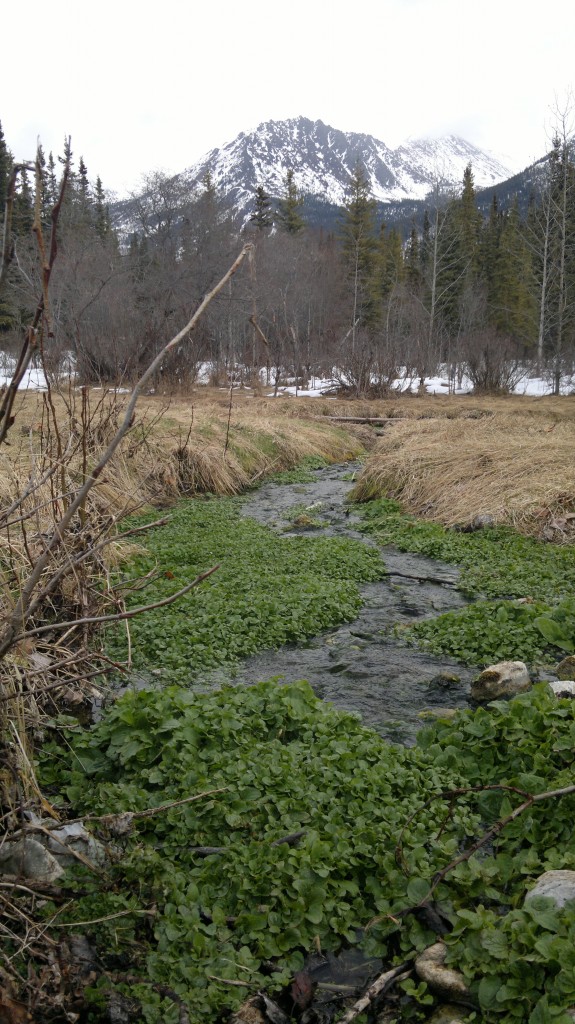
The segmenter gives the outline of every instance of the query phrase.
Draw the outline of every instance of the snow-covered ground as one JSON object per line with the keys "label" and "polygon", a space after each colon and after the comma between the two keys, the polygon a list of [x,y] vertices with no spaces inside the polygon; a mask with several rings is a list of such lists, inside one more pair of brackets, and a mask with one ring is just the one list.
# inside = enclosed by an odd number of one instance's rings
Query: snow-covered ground
{"label": "snow-covered ground", "polygon": [[[445,376],[427,377],[424,383],[428,394],[445,395],[450,393],[456,395],[468,395],[474,391],[470,382],[464,375],[456,387],[450,386]],[[336,383],[328,378],[313,378],[311,388],[296,388],[295,383],[279,387],[278,395],[304,397],[325,397],[325,393]],[[525,376],[512,392],[517,395],[540,396],[552,394],[552,387],[550,382],[541,378]],[[20,385],[20,390],[46,390],[46,382],[42,369],[28,368]],[[397,393],[418,392],[418,379],[399,378],[393,383]],[[560,392],[565,395],[575,393],[575,378],[565,378]],[[11,368],[5,363],[0,372],[0,388],[8,385],[11,378],[10,374]],[[207,383],[210,368],[206,364],[200,368],[197,380],[201,383]],[[269,386],[267,392],[270,397],[275,393],[273,387]],[[127,393],[129,389],[119,388],[118,392]],[[264,371],[262,371],[262,381],[265,387]]]}
{"label": "snow-covered ground", "polygon": [[[474,391],[469,379],[463,376],[460,383],[456,386],[450,385],[445,377],[438,376],[425,378],[425,386],[428,394],[437,395],[469,395]],[[526,377],[514,388],[512,393],[518,395],[539,396],[550,395],[552,391],[552,384],[542,378],[534,377]],[[278,395],[290,395],[300,397],[325,397],[325,393],[333,385],[333,381],[316,379],[312,388],[305,389],[297,388],[293,385],[282,386],[278,390]],[[398,394],[418,391],[418,380],[397,379],[393,385]],[[575,392],[575,380],[569,378],[563,382],[561,392],[564,396]],[[273,395],[272,389],[269,395]]]}

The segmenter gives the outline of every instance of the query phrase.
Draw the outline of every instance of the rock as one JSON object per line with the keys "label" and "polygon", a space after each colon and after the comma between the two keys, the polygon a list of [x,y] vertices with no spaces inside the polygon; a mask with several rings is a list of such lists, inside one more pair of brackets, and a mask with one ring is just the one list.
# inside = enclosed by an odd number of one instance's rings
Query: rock
{"label": "rock", "polygon": [[444,965],[447,950],[444,942],[438,942],[424,950],[415,960],[415,971],[419,978],[427,983],[432,992],[438,996],[456,1002],[470,1002],[470,992],[461,973]]}
{"label": "rock", "polygon": [[471,697],[477,701],[488,701],[503,697],[511,697],[530,688],[531,682],[526,665],[520,661],[504,661],[487,667],[471,685]]}
{"label": "rock", "polygon": [[488,514],[477,514],[470,523],[472,531],[477,531],[483,529],[492,527],[495,525],[495,521],[492,515]]}
{"label": "rock", "polygon": [[14,842],[6,842],[0,849],[0,872],[47,883],[53,882],[63,874],[63,868],[58,861],[42,844],[32,837],[25,837]]}
{"label": "rock", "polygon": [[64,823],[56,829],[49,827],[54,823],[43,821],[36,813],[30,813],[27,818],[32,825],[44,826],[44,831],[34,834],[34,839],[41,845],[55,858],[62,868],[68,867],[80,862],[74,853],[79,854],[93,865],[100,868],[110,861],[109,851],[86,829],[82,822]]}
{"label": "rock", "polygon": [[549,681],[548,684],[554,694],[558,698],[575,698],[575,680],[569,679],[555,681]]}
{"label": "rock", "polygon": [[427,684],[429,688],[433,688],[439,690],[447,690],[459,687],[461,683],[461,678],[459,675],[444,671],[439,673],[431,678]]}
{"label": "rock", "polygon": [[478,514],[467,524],[456,525],[454,528],[456,532],[465,533],[469,533],[476,532],[483,529],[492,527],[496,524],[494,518],[489,514]]}
{"label": "rock", "polygon": [[575,655],[568,655],[559,662],[555,668],[555,672],[559,680],[572,680],[575,676]]}
{"label": "rock", "polygon": [[248,998],[230,1019],[230,1024],[267,1024],[265,1015],[261,1008],[261,1001],[257,995]]}
{"label": "rock", "polygon": [[418,718],[425,720],[426,719],[450,719],[456,716],[459,710],[455,708],[446,708],[437,707],[435,708],[426,708],[418,713]]}
{"label": "rock", "polygon": [[86,830],[82,822],[75,822],[70,824],[64,824],[61,828],[50,830],[50,836],[42,836],[41,842],[45,843],[46,847],[64,868],[79,862],[71,851],[78,853],[96,866],[102,866],[109,861],[109,856],[104,846],[96,840],[94,836]]}
{"label": "rock", "polygon": [[437,1008],[433,1014],[428,1020],[427,1024],[462,1024],[461,1008],[453,1004],[445,1004]]}
{"label": "rock", "polygon": [[556,906],[561,909],[569,901],[575,901],[575,871],[563,869],[545,872],[538,878],[534,886],[525,897],[526,904],[536,897],[545,897],[553,900]]}

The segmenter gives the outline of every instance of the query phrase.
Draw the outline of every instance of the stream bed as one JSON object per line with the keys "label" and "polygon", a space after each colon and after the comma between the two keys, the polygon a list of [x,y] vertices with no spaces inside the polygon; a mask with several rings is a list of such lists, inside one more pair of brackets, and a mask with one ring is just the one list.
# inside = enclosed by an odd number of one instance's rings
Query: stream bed
{"label": "stream bed", "polygon": [[[260,652],[236,666],[208,673],[208,686],[226,683],[248,684],[277,677],[285,684],[306,678],[317,695],[340,709],[357,713],[365,725],[392,741],[411,745],[427,714],[434,715],[444,710],[469,706],[470,682],[479,672],[447,658],[438,658],[400,641],[394,627],[463,607],[469,602],[457,589],[458,571],[454,566],[387,546],[380,548],[388,573],[383,580],[360,587],[364,604],[357,618],[301,644]],[[298,535],[351,537],[373,546],[374,540],[356,530],[359,518],[346,502],[355,467],[348,465],[314,471],[315,480],[305,484],[265,484],[245,502],[242,513],[277,531],[279,537]],[[301,508],[303,520],[312,520],[313,526],[295,526],[293,508]]]}

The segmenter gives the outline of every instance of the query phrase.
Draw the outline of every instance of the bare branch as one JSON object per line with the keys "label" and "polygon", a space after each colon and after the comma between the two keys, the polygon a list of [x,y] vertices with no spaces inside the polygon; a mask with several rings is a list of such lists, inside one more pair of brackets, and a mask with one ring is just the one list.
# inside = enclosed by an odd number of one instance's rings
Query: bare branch
{"label": "bare branch", "polygon": [[159,601],[114,614],[98,616],[88,616],[63,622],[60,621],[31,629],[18,634],[14,638],[13,642],[15,643],[29,637],[41,635],[45,633],[72,628],[86,624],[98,624],[107,623],[130,619],[145,612],[170,605],[213,574],[220,566],[216,565],[198,576],[191,582],[173,594]]}
{"label": "bare branch", "polygon": [[[24,586],[0,638],[0,659],[16,641],[17,636],[25,636],[21,626],[29,618],[32,596],[50,561],[52,554],[63,541],[67,531],[78,509],[82,507],[86,498],[133,424],[136,406],[141,393],[146,384],[160,366],[167,353],[188,336],[212,301],[236,272],[253,248],[253,243],[247,243],[232,265],[217,284],[204,298],[189,321],[161,350],[145,371],[135,386],[126,408],[123,420],[105,451],[54,528],[53,533]],[[0,424],[0,442],[5,438],[7,426]],[[4,414],[11,410],[15,393],[13,389],[12,399],[4,410]],[[14,385],[15,377],[9,387]]]}

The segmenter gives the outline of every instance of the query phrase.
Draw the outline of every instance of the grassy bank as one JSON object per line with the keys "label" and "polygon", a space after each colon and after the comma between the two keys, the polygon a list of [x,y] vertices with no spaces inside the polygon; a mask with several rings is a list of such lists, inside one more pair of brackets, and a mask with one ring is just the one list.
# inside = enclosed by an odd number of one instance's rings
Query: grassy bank
{"label": "grassy bank", "polygon": [[526,534],[560,542],[573,538],[575,518],[575,465],[572,454],[575,446],[575,405],[562,403],[555,406],[536,406],[532,412],[519,405],[504,411],[500,403],[490,406],[491,414],[470,418],[395,421],[386,427],[354,490],[353,496],[358,502],[384,497],[397,499],[407,511],[447,526],[469,525],[476,516],[490,516],[495,523],[510,525]]}

